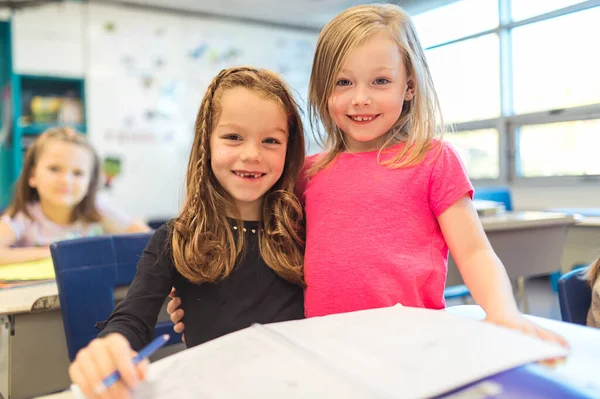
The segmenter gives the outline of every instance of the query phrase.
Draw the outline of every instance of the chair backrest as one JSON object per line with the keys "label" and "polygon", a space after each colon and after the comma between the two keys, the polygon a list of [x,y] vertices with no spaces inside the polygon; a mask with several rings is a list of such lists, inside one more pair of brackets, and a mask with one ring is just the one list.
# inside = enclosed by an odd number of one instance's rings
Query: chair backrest
{"label": "chair backrest", "polygon": [[582,278],[582,274],[586,272],[586,268],[580,268],[571,271],[563,275],[558,281],[558,287],[559,301],[562,319],[564,321],[582,325],[586,325],[587,314],[591,305],[592,291],[587,281]]}
{"label": "chair backrest", "polygon": [[[106,320],[115,307],[114,292],[115,288],[129,285],[134,277],[138,261],[152,234],[151,232],[134,234],[81,238],[53,243],[50,248],[54,265],[65,334],[70,359],[74,360],[77,352],[88,344],[99,332],[95,326],[96,322]],[[181,335],[174,332],[172,322],[158,322],[155,329],[155,335],[167,334],[171,336],[169,344],[181,342]]]}
{"label": "chair backrest", "polygon": [[481,200],[485,200],[497,202],[502,203],[504,206],[506,211],[512,211],[513,209],[511,194],[509,187],[501,186],[490,186],[488,187],[475,187],[474,194],[474,199]]}

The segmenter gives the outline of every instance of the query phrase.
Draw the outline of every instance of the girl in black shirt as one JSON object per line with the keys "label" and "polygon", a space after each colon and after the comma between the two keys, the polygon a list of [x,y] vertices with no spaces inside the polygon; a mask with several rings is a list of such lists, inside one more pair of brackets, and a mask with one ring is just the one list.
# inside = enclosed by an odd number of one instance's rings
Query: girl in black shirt
{"label": "girl in black shirt", "polygon": [[265,70],[242,67],[223,70],[213,79],[202,101],[195,124],[195,136],[188,166],[186,201],[179,215],[156,231],[140,259],[135,277],[124,300],[118,305],[107,321],[100,324],[103,329],[98,338],[79,352],[69,371],[71,378],[89,399],[100,396],[94,390],[101,380],[117,368],[123,379],[103,393],[102,397],[123,397],[143,375],[144,365],[135,369],[131,361],[132,354],[151,341],[160,308],[173,285],[181,299],[186,321],[186,342],[189,347],[257,323],[266,323],[303,318],[303,249],[302,208],[295,194],[295,184],[304,160],[304,142],[302,124],[297,106],[287,86],[274,74]]}

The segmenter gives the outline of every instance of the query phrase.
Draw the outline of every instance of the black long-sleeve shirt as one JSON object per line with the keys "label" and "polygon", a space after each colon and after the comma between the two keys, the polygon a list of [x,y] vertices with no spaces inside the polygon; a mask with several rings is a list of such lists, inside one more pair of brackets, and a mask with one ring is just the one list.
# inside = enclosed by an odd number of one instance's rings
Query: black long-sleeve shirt
{"label": "black long-sleeve shirt", "polygon": [[303,288],[279,277],[261,258],[258,245],[258,222],[245,222],[244,224],[245,229],[246,247],[237,261],[235,268],[225,280],[215,283],[193,284],[178,273],[174,266],[172,255],[171,237],[168,224],[161,227],[154,233],[142,255],[137,267],[137,271],[125,298],[117,306],[106,322],[98,323],[102,330],[99,337],[115,332],[125,336],[134,350],[139,350],[153,340],[155,324],[162,306],[173,285],[181,298],[184,311],[185,334],[187,347],[191,347],[226,334],[248,327],[254,323],[267,323],[304,318],[303,295]]}

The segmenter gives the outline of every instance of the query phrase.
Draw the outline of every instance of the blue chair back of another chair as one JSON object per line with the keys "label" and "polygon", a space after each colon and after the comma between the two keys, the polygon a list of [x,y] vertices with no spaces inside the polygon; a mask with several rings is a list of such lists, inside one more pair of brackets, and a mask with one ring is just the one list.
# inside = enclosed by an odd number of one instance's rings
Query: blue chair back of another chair
{"label": "blue chair back of another chair", "polygon": [[587,281],[582,278],[582,274],[586,271],[585,267],[568,272],[558,280],[558,287],[559,301],[562,319],[564,321],[582,325],[586,325],[587,314],[591,305],[592,291]]}
{"label": "blue chair back of another chair", "polygon": [[[115,307],[114,292],[115,288],[130,285],[136,272],[137,264],[152,234],[152,232],[122,235],[82,238],[58,242],[51,245],[50,249],[54,264],[64,328],[69,356],[72,361],[79,350],[85,347],[99,332],[95,326],[96,322],[106,320]],[[167,334],[171,336],[169,344],[181,342],[181,335],[174,332],[172,322],[158,322],[155,329],[155,335]]]}
{"label": "blue chair back of another chair", "polygon": [[475,187],[474,195],[474,199],[492,201],[500,203],[504,205],[506,211],[512,211],[513,209],[511,194],[509,187],[499,186],[491,186],[489,187]]}

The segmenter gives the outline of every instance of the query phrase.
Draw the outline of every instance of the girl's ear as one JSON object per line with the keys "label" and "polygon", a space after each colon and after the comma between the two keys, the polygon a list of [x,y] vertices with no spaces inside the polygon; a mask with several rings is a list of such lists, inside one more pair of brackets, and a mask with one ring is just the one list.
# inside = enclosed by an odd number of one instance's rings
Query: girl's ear
{"label": "girl's ear", "polygon": [[36,186],[36,181],[35,174],[36,173],[32,172],[28,180],[28,183],[31,188],[35,188]]}
{"label": "girl's ear", "polygon": [[404,100],[407,101],[411,101],[415,94],[415,86],[413,78],[412,77],[407,80],[407,89],[405,93]]}

